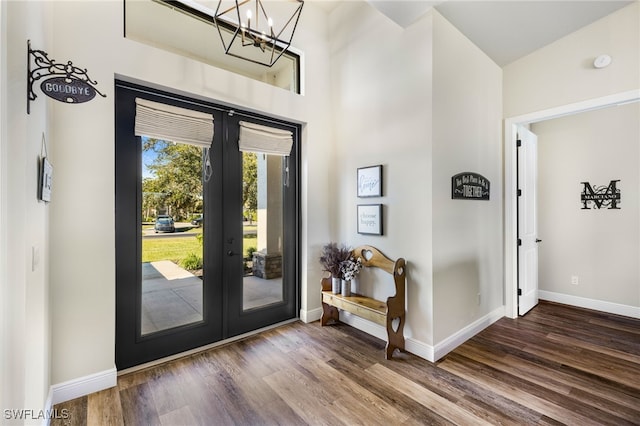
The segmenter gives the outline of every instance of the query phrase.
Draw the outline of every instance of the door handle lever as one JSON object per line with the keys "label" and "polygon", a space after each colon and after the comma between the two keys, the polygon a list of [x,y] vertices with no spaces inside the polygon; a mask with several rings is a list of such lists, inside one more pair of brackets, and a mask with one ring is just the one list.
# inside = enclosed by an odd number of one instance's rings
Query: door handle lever
{"label": "door handle lever", "polygon": [[540,239],[536,239],[535,242],[538,243],[543,241]]}
{"label": "door handle lever", "polygon": [[237,256],[241,255],[240,253],[236,253],[230,250],[228,251],[227,252],[227,256]]}

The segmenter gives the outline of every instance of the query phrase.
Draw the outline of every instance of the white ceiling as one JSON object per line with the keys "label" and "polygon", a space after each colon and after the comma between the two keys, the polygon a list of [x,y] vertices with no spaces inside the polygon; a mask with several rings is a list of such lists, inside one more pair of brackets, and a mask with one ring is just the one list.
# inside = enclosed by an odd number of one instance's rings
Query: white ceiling
{"label": "white ceiling", "polygon": [[449,0],[435,7],[438,11],[499,65],[504,66],[589,24],[631,3],[629,0],[586,1],[457,1]]}
{"label": "white ceiling", "polygon": [[[433,7],[498,64],[504,66],[629,4],[636,0],[364,0],[404,29],[415,22]],[[183,3],[212,15],[219,0],[179,0]],[[234,69],[243,68],[249,74],[263,75],[264,67],[230,57],[229,61],[234,61]],[[305,0],[331,14],[341,3],[354,0]]]}
{"label": "white ceiling", "polygon": [[[438,1],[418,0],[366,0],[374,7],[402,27],[407,27],[418,19],[433,7],[480,48],[500,66],[504,66],[629,4],[636,0],[502,0],[495,1],[473,0],[442,0]],[[315,0],[308,0],[330,12],[339,5],[339,1]]]}

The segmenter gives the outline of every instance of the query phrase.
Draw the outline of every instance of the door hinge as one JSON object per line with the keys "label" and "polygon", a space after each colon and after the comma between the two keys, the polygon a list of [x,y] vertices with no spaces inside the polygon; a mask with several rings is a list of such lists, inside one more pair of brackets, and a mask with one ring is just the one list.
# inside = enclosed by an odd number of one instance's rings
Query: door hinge
{"label": "door hinge", "polygon": [[522,289],[520,288],[518,288],[517,293],[518,296],[522,296]]}
{"label": "door hinge", "polygon": [[517,191],[517,196],[522,196],[522,191],[523,190],[519,189]]}
{"label": "door hinge", "polygon": [[519,139],[517,139],[516,144],[517,147],[521,147],[522,145],[522,141]]}
{"label": "door hinge", "polygon": [[522,245],[522,240],[520,239],[517,240],[517,245],[520,246]]}

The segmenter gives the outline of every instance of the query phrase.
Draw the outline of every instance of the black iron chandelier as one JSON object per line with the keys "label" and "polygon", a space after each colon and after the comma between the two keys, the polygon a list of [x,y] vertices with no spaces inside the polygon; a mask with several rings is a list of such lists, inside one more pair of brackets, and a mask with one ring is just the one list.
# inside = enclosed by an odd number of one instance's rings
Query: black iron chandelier
{"label": "black iron chandelier", "polygon": [[267,2],[273,15],[268,14],[262,0],[219,0],[214,17],[214,22],[221,39],[226,54],[269,67],[272,67],[281,56],[290,49],[292,40],[294,35],[304,2],[303,0],[284,0]]}

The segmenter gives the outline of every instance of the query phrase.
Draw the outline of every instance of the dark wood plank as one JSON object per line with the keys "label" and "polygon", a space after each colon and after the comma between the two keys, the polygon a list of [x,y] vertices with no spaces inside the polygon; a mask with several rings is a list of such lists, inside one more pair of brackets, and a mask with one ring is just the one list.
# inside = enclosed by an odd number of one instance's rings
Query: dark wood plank
{"label": "dark wood plank", "polygon": [[514,320],[503,318],[459,347],[437,363],[431,363],[407,353],[394,354],[394,360],[384,360],[385,342],[344,324],[327,327],[311,324],[294,323],[264,332],[237,342],[119,377],[115,388],[57,405],[56,410],[68,409],[69,419],[53,419],[51,424],[200,425],[273,424],[381,425],[386,424],[419,425],[486,424],[517,425],[527,424],[640,425],[640,320],[544,302],[525,316]]}
{"label": "dark wood plank", "polygon": [[56,410],[57,415],[50,422],[50,426],[82,426],[88,424],[87,413],[88,396],[85,396],[68,401],[63,404],[60,404],[54,407]]}
{"label": "dark wood plank", "polygon": [[87,400],[87,418],[94,420],[95,418],[97,424],[108,426],[119,426],[124,425],[124,420],[122,410],[122,406],[120,398],[120,394],[116,386],[109,389],[98,392],[88,395]]}
{"label": "dark wood plank", "polygon": [[[120,392],[120,398],[122,406],[124,425],[160,424],[160,419],[156,407],[151,388],[150,383],[143,383],[125,389]],[[96,418],[96,425],[98,423]]]}

